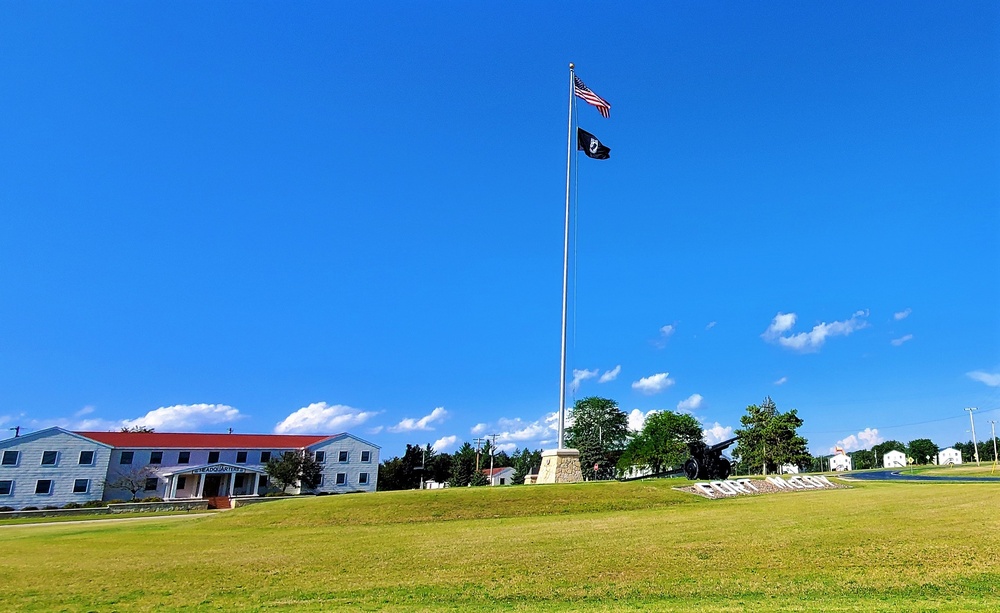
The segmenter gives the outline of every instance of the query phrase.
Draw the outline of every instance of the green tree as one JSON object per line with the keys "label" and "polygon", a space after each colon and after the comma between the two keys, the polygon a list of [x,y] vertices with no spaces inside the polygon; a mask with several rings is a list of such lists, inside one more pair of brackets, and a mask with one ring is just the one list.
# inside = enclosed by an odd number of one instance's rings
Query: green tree
{"label": "green tree", "polygon": [[630,439],[618,463],[619,470],[624,471],[637,466],[648,467],[654,474],[668,469],[680,467],[690,455],[693,446],[703,445],[703,431],[700,423],[692,415],[670,411],[658,411],[648,415],[641,431]]}
{"label": "green tree", "polygon": [[749,405],[741,421],[743,428],[735,431],[738,441],[731,454],[754,472],[761,470],[764,474],[776,473],[781,465],[790,464],[802,467],[810,465],[811,457],[807,449],[807,440],[796,433],[803,423],[794,409],[785,413],[779,412],[775,404],[769,396],[759,405]]}
{"label": "green tree", "polygon": [[[571,411],[573,424],[566,429],[566,446],[579,450],[582,474],[586,480],[614,478],[614,470],[628,439],[628,416],[620,409],[614,400],[592,396],[577,401]],[[595,464],[599,470],[594,470]]]}
{"label": "green tree", "polygon": [[299,470],[299,475],[298,479],[301,487],[304,489],[313,490],[319,487],[322,480],[322,465],[316,461],[314,454],[306,452],[302,458]]}
{"label": "green tree", "polygon": [[286,451],[279,457],[272,457],[265,465],[265,471],[272,482],[278,485],[282,493],[285,493],[289,487],[295,485],[299,480],[302,464],[302,456],[296,452]]}
{"label": "green tree", "polygon": [[515,450],[512,460],[512,465],[515,470],[511,483],[519,485],[523,484],[526,476],[532,473],[536,468],[540,468],[542,451],[541,450],[531,451],[526,447],[521,451]]}
{"label": "green tree", "polygon": [[147,480],[159,477],[152,466],[145,466],[117,472],[104,482],[105,487],[111,489],[128,491],[131,495],[131,499],[135,500],[139,491],[144,491]]}
{"label": "green tree", "polygon": [[852,469],[857,470],[876,468],[875,455],[871,450],[860,450],[850,454],[852,461]]}
{"label": "green tree", "polygon": [[450,487],[463,487],[470,484],[476,472],[476,451],[467,441],[454,453],[449,482]]}
{"label": "green tree", "polygon": [[929,439],[923,438],[921,439],[915,439],[909,442],[906,452],[908,456],[913,458],[915,464],[927,464],[935,459],[938,449],[937,445]]}

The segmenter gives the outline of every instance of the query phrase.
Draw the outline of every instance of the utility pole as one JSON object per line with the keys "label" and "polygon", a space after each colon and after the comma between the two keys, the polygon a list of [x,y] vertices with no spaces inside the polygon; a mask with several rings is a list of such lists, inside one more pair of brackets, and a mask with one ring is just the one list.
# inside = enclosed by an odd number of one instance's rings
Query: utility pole
{"label": "utility pole", "polygon": [[480,446],[486,439],[481,437],[477,437],[474,441],[476,442],[476,472],[479,472],[480,468]]}
{"label": "utility pole", "polygon": [[11,430],[15,432],[14,438],[15,436],[15,438],[19,437],[19,433],[21,428],[21,426],[15,426],[8,429]]}
{"label": "utility pole", "polygon": [[965,410],[969,411],[970,419],[970,423],[972,426],[972,434],[975,457],[978,466],[980,466],[980,458],[978,450],[978,440],[977,442],[974,426],[973,414],[972,412],[978,409],[973,407],[971,408],[966,408]]}
{"label": "utility pole", "polygon": [[420,470],[421,470],[420,489],[423,490],[424,488],[424,476],[426,464],[426,457],[425,459],[426,451],[426,446],[422,450],[422,462]]}
{"label": "utility pole", "polygon": [[996,466],[998,460],[997,449],[997,441],[995,431],[995,426],[996,420],[990,420],[991,426],[991,432],[993,440],[994,452],[994,466]]}
{"label": "utility pole", "polygon": [[495,441],[497,434],[488,435],[493,439],[490,446],[490,477],[489,475],[490,486],[494,485],[493,484],[493,477]]}

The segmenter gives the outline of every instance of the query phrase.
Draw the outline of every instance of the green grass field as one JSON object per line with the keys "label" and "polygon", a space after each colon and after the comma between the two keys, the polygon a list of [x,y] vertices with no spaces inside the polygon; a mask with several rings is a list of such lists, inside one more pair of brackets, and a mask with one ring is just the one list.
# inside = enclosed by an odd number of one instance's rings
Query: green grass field
{"label": "green grass field", "polygon": [[0,530],[0,573],[5,583],[0,609],[14,611],[292,610],[297,611],[361,610],[668,611],[780,610],[795,611],[1000,611],[1000,523],[994,518],[1000,505],[1000,484],[860,483],[850,489],[798,492],[713,501],[671,490],[679,481],[659,481],[400,492],[284,500],[187,520],[13,527]]}

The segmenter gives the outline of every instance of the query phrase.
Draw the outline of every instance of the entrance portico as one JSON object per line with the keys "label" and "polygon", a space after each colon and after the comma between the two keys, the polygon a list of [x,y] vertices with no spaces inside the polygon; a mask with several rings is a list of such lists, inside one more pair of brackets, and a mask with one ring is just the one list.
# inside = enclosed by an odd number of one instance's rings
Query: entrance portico
{"label": "entrance portico", "polygon": [[192,467],[175,467],[162,475],[168,479],[165,500],[174,500],[196,498],[225,498],[258,496],[261,485],[260,477],[266,475],[266,471],[255,467],[224,463],[214,463]]}

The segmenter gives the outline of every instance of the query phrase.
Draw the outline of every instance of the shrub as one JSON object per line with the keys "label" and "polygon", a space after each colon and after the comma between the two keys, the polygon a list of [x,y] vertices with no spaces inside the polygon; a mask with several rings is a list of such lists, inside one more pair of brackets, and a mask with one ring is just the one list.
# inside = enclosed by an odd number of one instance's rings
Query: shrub
{"label": "shrub", "polygon": [[16,511],[14,507],[6,506],[0,506],[0,512]]}
{"label": "shrub", "polygon": [[35,511],[39,510],[38,507],[34,506],[27,506],[20,509],[23,511]]}
{"label": "shrub", "polygon": [[57,510],[60,508],[57,506],[51,505],[47,505],[42,507],[42,510]]}
{"label": "shrub", "polygon": [[78,509],[83,507],[84,506],[80,503],[75,502],[71,502],[66,504],[61,508],[66,509]]}
{"label": "shrub", "polygon": [[147,497],[140,500],[139,502],[163,502],[163,498],[155,496],[150,496],[152,497]]}
{"label": "shrub", "polygon": [[105,505],[126,503],[127,501],[120,499],[114,499],[106,502]]}
{"label": "shrub", "polygon": [[82,504],[82,508],[92,508],[103,507],[108,506],[103,501],[99,500],[92,500],[86,502]]}

